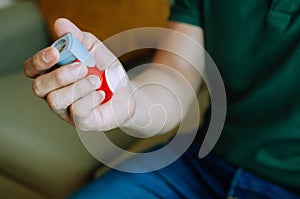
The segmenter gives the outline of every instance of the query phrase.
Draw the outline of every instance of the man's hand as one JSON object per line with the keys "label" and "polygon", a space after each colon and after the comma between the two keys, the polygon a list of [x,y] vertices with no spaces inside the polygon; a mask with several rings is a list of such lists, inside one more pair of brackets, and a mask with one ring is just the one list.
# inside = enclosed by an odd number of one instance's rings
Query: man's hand
{"label": "man's hand", "polygon": [[[38,52],[24,63],[24,72],[27,77],[34,78],[32,86],[35,95],[41,98],[45,99],[51,109],[64,120],[74,125],[81,130],[109,130],[118,126],[130,118],[134,110],[134,102],[130,97],[130,93],[129,86],[116,92],[111,100],[105,104],[100,106],[101,103],[104,98],[104,93],[100,91],[94,91],[100,86],[101,82],[98,76],[92,75],[87,76],[88,71],[86,66],[79,63],[73,63],[56,69],[55,65],[59,59],[59,53],[54,47],[49,47]],[[54,28],[58,38],[69,32],[73,33],[77,38],[90,52],[95,58],[97,65],[100,69],[104,69],[108,67],[114,67],[121,64],[118,60],[96,37],[89,33],[83,32],[68,20],[64,19],[58,19],[55,23]]]}
{"label": "man's hand", "polygon": [[[112,129],[116,127],[120,127],[128,133],[134,136],[138,136],[147,137],[154,134],[167,132],[177,126],[188,111],[191,104],[196,98],[196,93],[200,85],[201,77],[198,71],[204,66],[204,50],[198,47],[203,43],[203,30],[195,26],[174,22],[170,22],[168,26],[170,34],[164,35],[164,39],[160,46],[164,49],[171,49],[171,52],[166,52],[162,50],[158,50],[155,56],[154,63],[144,68],[132,76],[126,87],[115,92],[112,99],[107,103],[100,105],[103,99],[103,92],[95,90],[100,86],[101,82],[97,76],[91,75],[87,76],[87,68],[79,63],[74,63],[64,66],[58,68],[54,67],[59,59],[59,52],[54,48],[50,47],[42,50],[26,61],[24,67],[25,75],[34,79],[33,84],[33,91],[37,96],[46,100],[52,110],[65,120],[82,130],[104,131]],[[55,24],[54,28],[58,37],[70,32],[88,49],[93,56],[99,69],[121,65],[119,61],[96,37],[89,33],[83,32],[68,20],[64,19],[58,19]],[[172,52],[178,52],[182,55],[177,55]],[[190,63],[196,63],[194,66]]]}

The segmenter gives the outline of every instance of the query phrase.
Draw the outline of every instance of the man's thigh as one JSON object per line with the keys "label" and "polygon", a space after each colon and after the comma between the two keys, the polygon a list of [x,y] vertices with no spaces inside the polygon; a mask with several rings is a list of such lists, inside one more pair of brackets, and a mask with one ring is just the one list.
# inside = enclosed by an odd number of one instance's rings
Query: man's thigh
{"label": "man's thigh", "polygon": [[174,199],[181,198],[203,198],[207,199],[212,198],[226,198],[229,190],[232,179],[236,169],[212,154],[200,160],[197,153],[199,148],[194,143],[188,151],[177,160],[168,166],[162,169],[146,173],[128,173],[115,170],[111,170],[102,176],[98,178],[71,196],[72,199],[79,198],[120,198],[124,199],[129,198],[170,198]]}

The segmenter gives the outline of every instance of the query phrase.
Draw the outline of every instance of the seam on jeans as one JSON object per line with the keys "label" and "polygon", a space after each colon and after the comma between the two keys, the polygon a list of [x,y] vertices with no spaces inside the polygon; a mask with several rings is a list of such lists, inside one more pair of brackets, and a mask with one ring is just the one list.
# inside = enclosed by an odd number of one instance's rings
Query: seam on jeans
{"label": "seam on jeans", "polygon": [[232,197],[234,198],[235,190],[236,187],[238,183],[239,179],[242,174],[243,171],[240,167],[235,173],[231,184],[230,187],[228,194],[227,194],[229,198]]}

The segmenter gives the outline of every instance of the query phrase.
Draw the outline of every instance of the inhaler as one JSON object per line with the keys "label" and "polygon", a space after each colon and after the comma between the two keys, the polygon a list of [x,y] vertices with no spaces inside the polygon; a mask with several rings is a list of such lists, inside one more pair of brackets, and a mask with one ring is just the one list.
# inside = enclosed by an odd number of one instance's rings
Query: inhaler
{"label": "inhaler", "polygon": [[66,65],[78,61],[84,64],[88,69],[88,75],[96,75],[100,78],[101,82],[100,87],[96,89],[97,91],[101,90],[105,93],[105,97],[101,104],[103,104],[109,101],[112,97],[114,92],[121,88],[126,87],[127,83],[127,75],[124,69],[120,64],[114,67],[109,67],[104,70],[100,70],[96,65],[96,63],[93,57],[89,52],[88,49],[83,46],[80,41],[76,39],[72,33],[68,33],[63,36],[54,42],[51,46],[56,48],[60,53],[60,58],[57,64],[60,65]]}

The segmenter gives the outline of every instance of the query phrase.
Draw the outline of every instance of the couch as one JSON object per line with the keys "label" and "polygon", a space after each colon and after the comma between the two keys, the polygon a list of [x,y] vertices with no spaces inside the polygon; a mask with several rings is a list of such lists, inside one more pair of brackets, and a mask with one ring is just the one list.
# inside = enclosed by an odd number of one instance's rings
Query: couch
{"label": "couch", "polygon": [[[23,62],[29,57],[39,50],[51,44],[53,38],[49,29],[47,22],[43,16],[40,9],[35,1],[22,1],[4,9],[0,9],[0,85],[1,97],[0,126],[0,198],[28,198],[32,199],[51,198],[64,198],[104,171],[108,169],[92,156],[83,145],[79,137],[75,128],[64,122],[51,112],[44,101],[34,96],[31,88],[32,80],[24,76],[23,71]],[[135,146],[140,149],[157,141],[168,139],[169,135],[164,136],[145,142],[137,142],[137,139],[129,136],[119,129],[116,129],[106,133],[109,138],[117,145],[124,148]],[[100,141],[98,145],[106,145]],[[204,91],[201,95],[207,95]],[[107,150],[108,158],[110,155]]]}
{"label": "couch", "polygon": [[[77,189],[93,177],[95,170],[101,166],[99,162],[91,156],[82,144],[78,136],[75,128],[65,123],[52,113],[44,101],[34,96],[31,87],[32,80],[23,76],[23,62],[37,51],[49,45],[51,40],[44,21],[38,8],[35,2],[28,1],[0,10],[0,80],[1,100],[0,125],[0,198],[62,198],[66,196]],[[135,140],[116,129],[108,135],[125,148],[127,146]]]}

